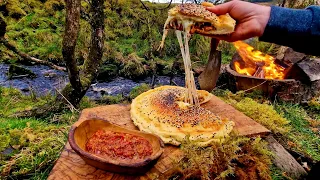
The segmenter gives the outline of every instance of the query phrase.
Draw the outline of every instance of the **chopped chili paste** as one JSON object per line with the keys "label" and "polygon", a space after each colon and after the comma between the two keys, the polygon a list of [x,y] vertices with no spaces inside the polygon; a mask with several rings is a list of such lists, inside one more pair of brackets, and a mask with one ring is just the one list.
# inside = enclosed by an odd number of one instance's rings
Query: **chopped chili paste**
{"label": "chopped chili paste", "polygon": [[99,130],[94,133],[92,137],[90,137],[86,144],[86,150],[91,153],[93,153],[101,157],[106,157],[111,158],[116,160],[123,159],[136,159],[134,160],[143,159],[146,157],[151,155],[153,150],[150,142],[143,137],[127,133],[115,132],[109,131]]}

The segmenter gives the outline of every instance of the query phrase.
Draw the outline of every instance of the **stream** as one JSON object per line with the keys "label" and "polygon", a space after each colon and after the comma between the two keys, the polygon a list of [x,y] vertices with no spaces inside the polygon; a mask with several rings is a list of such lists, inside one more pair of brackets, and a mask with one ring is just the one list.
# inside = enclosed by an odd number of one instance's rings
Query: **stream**
{"label": "stream", "polygon": [[[25,77],[13,79],[8,79],[7,73],[10,65],[6,64],[0,64],[0,86],[17,88],[18,89],[25,94],[29,94],[33,91],[39,96],[47,94],[55,94],[57,90],[61,90],[68,82],[68,77],[66,72],[63,72],[52,69],[49,67],[41,65],[28,66],[24,65],[18,65],[30,70],[37,75],[35,78],[31,78]],[[90,99],[94,100],[98,100],[104,95],[117,95],[119,94],[128,95],[133,88],[142,84],[142,83],[151,84],[152,80],[152,76],[141,80],[135,81],[121,77],[118,77],[109,82],[97,82],[91,85],[89,89],[86,94]],[[170,85],[170,76],[158,76],[155,80],[155,85]],[[172,79],[176,84],[180,86],[184,86],[184,76],[177,76]]]}

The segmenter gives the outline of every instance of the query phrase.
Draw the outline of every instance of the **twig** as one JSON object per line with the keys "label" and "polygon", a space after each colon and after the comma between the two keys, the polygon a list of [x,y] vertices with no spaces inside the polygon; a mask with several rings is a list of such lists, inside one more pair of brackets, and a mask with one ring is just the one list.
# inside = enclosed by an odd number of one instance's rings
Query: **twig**
{"label": "twig", "polygon": [[170,7],[172,3],[173,0],[171,0],[168,5],[167,7],[158,9],[158,8],[155,9],[159,10],[164,10]]}
{"label": "twig", "polygon": [[140,0],[141,3],[146,10],[149,11],[149,8],[144,4],[142,0]]}
{"label": "twig", "polygon": [[71,107],[79,113],[80,111],[74,107],[70,101],[68,101],[68,99],[56,88],[54,89],[66,100]]}
{"label": "twig", "polygon": [[217,86],[212,90],[219,89],[221,87],[225,86],[226,85],[228,84],[226,83],[219,86]]}
{"label": "twig", "polygon": [[178,86],[178,84],[172,80],[172,83],[176,86]]}
{"label": "twig", "polygon": [[242,92],[246,92],[249,91],[258,87],[268,81],[266,79],[265,81],[255,86],[245,90]]}

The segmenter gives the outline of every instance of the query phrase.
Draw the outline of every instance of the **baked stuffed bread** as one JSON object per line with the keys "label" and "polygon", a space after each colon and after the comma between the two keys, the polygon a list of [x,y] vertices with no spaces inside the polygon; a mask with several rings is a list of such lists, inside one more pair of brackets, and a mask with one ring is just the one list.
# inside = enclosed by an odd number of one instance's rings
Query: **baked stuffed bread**
{"label": "baked stuffed bread", "polygon": [[[210,111],[203,108],[191,105],[183,101],[186,89],[184,87],[172,86],[162,86],[148,91],[141,94],[132,101],[130,113],[131,113],[131,117],[134,123],[140,130],[158,135],[164,142],[169,144],[178,145],[187,140],[195,143],[200,146],[206,146],[213,142],[221,142],[230,133],[234,126],[234,122],[227,119],[223,119],[217,116]],[[199,101],[202,104],[210,100],[213,95],[207,91],[201,90],[197,90]]]}
{"label": "baked stuffed bread", "polygon": [[213,6],[213,4],[205,2],[201,5],[189,3],[181,4],[176,6],[172,8],[168,11],[168,17],[164,25],[164,30],[161,44],[159,49],[163,48],[165,38],[166,38],[169,29],[173,29],[183,31],[190,34],[197,33],[203,35],[211,36],[220,35],[231,34],[235,29],[236,22],[228,13],[226,14],[217,16],[217,15],[205,9],[208,6]]}
{"label": "baked stuffed bread", "polygon": [[201,5],[186,3],[188,4],[181,4],[169,10],[168,14],[168,18],[165,24],[165,29],[172,28],[180,29],[183,28],[190,28],[190,34],[197,33],[205,35],[218,35],[229,34],[234,32],[235,26],[236,21],[228,14],[218,16],[215,14],[207,10],[205,6]]}

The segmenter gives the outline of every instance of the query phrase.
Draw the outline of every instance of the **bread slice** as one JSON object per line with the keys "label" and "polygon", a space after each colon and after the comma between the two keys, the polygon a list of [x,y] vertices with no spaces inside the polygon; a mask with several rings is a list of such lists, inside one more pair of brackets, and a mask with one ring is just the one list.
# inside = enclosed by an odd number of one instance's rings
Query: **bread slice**
{"label": "bread slice", "polygon": [[210,11],[206,10],[206,6],[187,3],[189,4],[181,4],[169,10],[168,14],[168,18],[165,24],[164,29],[179,29],[183,28],[185,30],[190,30],[190,33],[198,33],[204,35],[220,35],[229,34],[234,32],[236,21],[228,14],[218,16]]}
{"label": "bread slice", "polygon": [[218,16],[210,11],[207,10],[206,7],[213,6],[211,3],[203,3],[202,5],[187,3],[185,4],[181,4],[176,6],[172,8],[168,11],[168,17],[164,25],[164,30],[162,40],[159,49],[163,49],[165,39],[167,35],[169,29],[173,29],[186,32],[186,33],[193,34],[195,33],[207,36],[213,36],[231,34],[235,29],[236,22],[228,13],[223,15]]}

